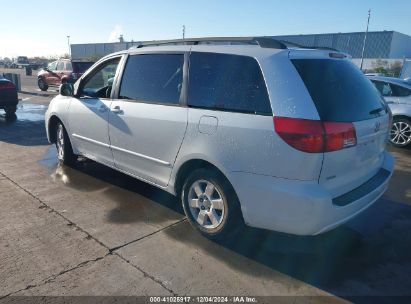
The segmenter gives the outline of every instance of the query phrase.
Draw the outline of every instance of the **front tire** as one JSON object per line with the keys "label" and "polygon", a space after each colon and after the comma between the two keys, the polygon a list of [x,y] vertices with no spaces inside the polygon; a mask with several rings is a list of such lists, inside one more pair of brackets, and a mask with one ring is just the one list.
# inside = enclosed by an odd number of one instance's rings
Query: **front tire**
{"label": "front tire", "polygon": [[408,146],[411,142],[411,122],[409,119],[400,117],[402,118],[394,118],[392,128],[390,134],[390,141],[395,147],[399,147],[402,148]]}
{"label": "front tire", "polygon": [[182,192],[182,204],[186,215],[191,225],[207,237],[215,240],[219,240],[231,237],[240,232],[244,224],[241,212],[241,208],[236,195],[232,187],[223,175],[210,169],[197,169],[188,176],[184,184]]}
{"label": "front tire", "polygon": [[56,139],[55,144],[56,146],[58,159],[60,164],[69,165],[73,164],[76,159],[76,157],[73,152],[69,137],[62,123],[58,123],[56,129]]}
{"label": "front tire", "polygon": [[46,91],[48,90],[48,86],[46,82],[45,82],[43,78],[38,78],[38,87],[39,87],[41,91]]}

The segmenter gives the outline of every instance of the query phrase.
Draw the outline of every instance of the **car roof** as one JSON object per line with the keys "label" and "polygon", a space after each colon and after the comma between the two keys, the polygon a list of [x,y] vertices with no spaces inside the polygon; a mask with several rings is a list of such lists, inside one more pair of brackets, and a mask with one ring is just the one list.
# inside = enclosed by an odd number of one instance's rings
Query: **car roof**
{"label": "car roof", "polygon": [[311,57],[330,58],[330,52],[341,54],[345,59],[350,56],[334,49],[326,48],[303,47],[298,45],[268,37],[211,37],[209,38],[195,38],[171,40],[151,41],[142,43],[127,50],[111,54],[105,57],[117,56],[124,54],[154,53],[157,52],[187,52],[191,51],[220,53],[258,57],[266,57],[282,53],[289,54],[300,58]]}
{"label": "car roof", "polygon": [[390,83],[395,84],[409,88],[411,88],[411,82],[407,81],[406,80],[394,77],[378,76],[369,76],[367,77],[371,80],[381,81]]}

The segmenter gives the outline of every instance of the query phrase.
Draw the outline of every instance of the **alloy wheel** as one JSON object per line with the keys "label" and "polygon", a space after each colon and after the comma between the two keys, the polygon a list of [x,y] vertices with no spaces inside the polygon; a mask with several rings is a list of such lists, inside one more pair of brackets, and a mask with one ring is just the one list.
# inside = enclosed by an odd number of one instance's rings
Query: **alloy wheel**
{"label": "alloy wheel", "polygon": [[390,134],[390,139],[393,144],[400,146],[404,146],[410,143],[411,141],[411,126],[408,122],[402,121],[395,121],[393,124]]}
{"label": "alloy wheel", "polygon": [[60,123],[57,130],[57,141],[56,139],[58,158],[60,160],[64,160],[64,129],[62,125]]}
{"label": "alloy wheel", "polygon": [[206,229],[214,229],[218,227],[222,222],[224,218],[225,212],[225,206],[223,198],[218,188],[214,184],[209,181],[205,180],[196,180],[191,186],[188,193],[188,203],[191,214],[200,226]]}

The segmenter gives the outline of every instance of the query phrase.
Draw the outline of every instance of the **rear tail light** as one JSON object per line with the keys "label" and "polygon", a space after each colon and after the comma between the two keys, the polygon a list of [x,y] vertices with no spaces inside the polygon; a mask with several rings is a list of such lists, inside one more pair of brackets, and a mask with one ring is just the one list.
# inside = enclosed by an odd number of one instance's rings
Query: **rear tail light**
{"label": "rear tail light", "polygon": [[15,83],[9,82],[3,82],[1,83],[0,84],[0,89],[13,89],[17,87],[13,84]]}
{"label": "rear tail light", "polygon": [[355,146],[357,142],[355,129],[353,123],[329,122],[325,122],[317,120],[312,120],[292,118],[282,117],[274,117],[274,126],[277,133],[286,143],[298,150],[310,153],[318,153],[336,151],[354,146]]}
{"label": "rear tail light", "polygon": [[325,138],[325,152],[336,151],[355,146],[357,143],[356,132],[353,123],[329,122],[324,122]]}

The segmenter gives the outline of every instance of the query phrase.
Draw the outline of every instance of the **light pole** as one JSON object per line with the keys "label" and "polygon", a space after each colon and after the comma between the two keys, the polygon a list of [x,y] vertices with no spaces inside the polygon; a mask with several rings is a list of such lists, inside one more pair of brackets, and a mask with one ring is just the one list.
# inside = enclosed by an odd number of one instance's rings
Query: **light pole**
{"label": "light pole", "polygon": [[368,12],[368,17],[366,30],[364,38],[363,47],[362,51],[361,62],[360,68],[362,71],[363,67],[364,56],[365,50],[367,37],[368,33],[369,25],[371,10],[370,8]]}
{"label": "light pole", "polygon": [[70,37],[68,34],[67,38],[68,46],[68,50],[69,52],[68,53],[71,58],[71,54],[70,41]]}
{"label": "light pole", "polygon": [[185,25],[183,25],[182,30],[182,34],[184,40],[185,38]]}

